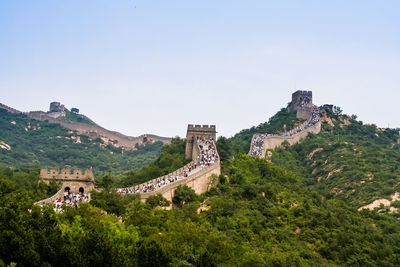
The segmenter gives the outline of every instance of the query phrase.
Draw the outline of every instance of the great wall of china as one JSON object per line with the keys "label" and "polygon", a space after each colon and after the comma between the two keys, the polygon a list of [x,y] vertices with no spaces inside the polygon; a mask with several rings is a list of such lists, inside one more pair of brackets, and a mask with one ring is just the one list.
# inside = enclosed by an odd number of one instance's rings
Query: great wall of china
{"label": "great wall of china", "polygon": [[55,116],[52,116],[52,113],[47,113],[42,111],[38,111],[22,112],[6,105],[0,103],[0,108],[4,109],[11,113],[18,114],[23,114],[33,119],[44,121],[51,123],[59,124],[64,127],[71,130],[76,131],[80,135],[84,135],[88,136],[93,139],[100,138],[104,141],[108,141],[108,144],[126,149],[135,149],[136,144],[140,145],[148,143],[153,143],[159,141],[164,142],[162,143],[167,144],[171,142],[171,138],[165,137],[161,137],[156,135],[150,134],[144,134],[136,137],[128,136],[122,134],[118,132],[108,130],[102,127],[95,123],[89,118],[83,115],[82,116],[89,121],[93,123],[90,124],[59,119]]}
{"label": "great wall of china", "polygon": [[[214,140],[216,139],[216,129],[215,125],[207,126],[209,125],[189,125],[186,140],[186,158],[190,158],[193,160],[181,168],[173,172],[138,185],[127,188],[117,188],[116,191],[122,194],[136,193],[140,193],[142,201],[145,201],[149,196],[161,193],[167,200],[172,201],[175,189],[180,185],[187,185],[193,189],[197,194],[201,194],[209,190],[213,182],[213,175],[220,176],[220,160]],[[41,204],[49,204],[53,203],[64,196],[64,192],[78,193],[89,192],[94,189],[94,179],[91,170],[86,170],[84,173],[79,170],[61,169],[63,170],[42,168],[39,180],[48,183],[51,179],[62,183],[61,188],[54,196],[36,203]],[[208,154],[212,154],[207,161]]]}
{"label": "great wall of china", "polygon": [[[219,176],[221,172],[221,165],[215,142],[216,138],[216,129],[215,125],[188,125],[186,140],[186,146],[185,157],[193,160],[183,167],[163,176],[151,180],[141,184],[125,188],[116,188],[115,190],[122,194],[131,194],[140,193],[142,201],[156,194],[160,194],[169,201],[172,201],[176,188],[180,185],[187,185],[193,189],[197,194],[201,194],[209,190],[213,183],[213,177]],[[281,145],[286,141],[291,145],[296,143],[307,137],[309,133],[319,133],[321,129],[321,123],[317,107],[312,104],[312,92],[308,91],[297,91],[292,96],[292,101],[289,107],[289,111],[296,111],[296,117],[305,120],[302,124],[287,132],[281,135],[261,134],[255,134],[252,139],[249,155],[253,156],[264,157],[268,149],[273,149]],[[47,204],[54,203],[57,199],[61,199],[66,190],[77,193],[89,192],[94,189],[94,178],[90,169],[85,171],[65,169],[59,171],[59,169],[41,169],[39,180],[48,183],[53,179],[62,183],[61,189],[53,196],[49,198],[38,202],[38,204]]]}
{"label": "great wall of china", "polygon": [[297,91],[292,94],[292,100],[288,111],[296,111],[296,117],[305,120],[302,124],[291,130],[281,135],[263,134],[254,134],[251,142],[251,146],[248,154],[252,156],[265,157],[266,151],[281,146],[286,140],[291,145],[299,142],[307,137],[311,133],[318,134],[321,130],[321,121],[318,112],[318,108],[312,104],[312,91]]}

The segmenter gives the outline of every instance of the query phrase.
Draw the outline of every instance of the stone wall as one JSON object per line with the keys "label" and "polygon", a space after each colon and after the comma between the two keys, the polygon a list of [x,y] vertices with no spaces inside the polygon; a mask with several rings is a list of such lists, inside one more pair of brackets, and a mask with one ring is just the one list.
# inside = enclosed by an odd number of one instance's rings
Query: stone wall
{"label": "stone wall", "polygon": [[84,123],[67,121],[54,118],[50,116],[46,113],[42,111],[27,112],[27,116],[31,118],[43,121],[47,121],[50,123],[55,123],[72,130],[77,131],[78,134],[89,136],[92,138],[98,138],[105,137],[111,140],[116,141],[113,146],[122,147],[128,149],[134,149],[136,144],[142,145],[145,139],[153,142],[160,141],[164,143],[170,143],[172,138],[162,137],[150,134],[146,134],[136,137],[127,136],[120,133],[114,131],[110,131],[96,124],[87,117],[83,115],[85,119],[89,120],[94,124],[92,125]]}
{"label": "stone wall", "polygon": [[[201,194],[206,192],[210,189],[211,185],[211,176],[214,174],[218,176],[220,175],[220,160],[219,155],[217,150],[217,155],[218,161],[203,169],[195,173],[189,175],[188,177],[179,179],[180,180],[168,184],[154,191],[144,193],[140,193],[142,201],[146,201],[149,196],[154,195],[161,193],[164,197],[170,201],[172,201],[173,196],[176,189],[179,185],[187,185],[193,189],[197,194]],[[151,180],[139,185],[132,187],[138,190],[140,190],[148,184],[156,184],[162,180],[169,177],[173,177],[182,176],[185,169],[187,170],[194,163],[200,168],[199,164],[200,158],[196,157],[189,163],[183,167],[174,171],[174,172],[168,174]],[[194,141],[194,148],[197,152],[196,153],[200,154],[199,146],[196,138]],[[215,142],[213,142],[214,147],[216,147]]]}
{"label": "stone wall", "polygon": [[214,174],[218,176],[220,175],[220,162],[206,168],[201,171],[186,178],[173,183],[171,183],[163,187],[158,190],[146,193],[141,193],[142,202],[146,200],[149,196],[154,195],[160,193],[167,199],[172,202],[173,195],[176,189],[179,185],[186,185],[192,188],[197,194],[201,194],[206,192],[210,189],[211,185],[211,176]]}
{"label": "stone wall", "polygon": [[[64,197],[65,187],[61,187],[59,191],[55,194],[47,199],[41,200],[35,203],[35,204],[39,204],[43,205],[47,204],[51,204],[55,203],[55,201],[59,199]],[[88,194],[89,200],[90,202],[90,194]]]}
{"label": "stone wall", "polygon": [[64,195],[64,191],[65,193],[64,187],[61,187],[61,188],[57,193],[50,197],[46,199],[38,201],[38,202],[35,203],[37,204],[50,204],[54,203],[57,199],[62,198]]}
{"label": "stone wall", "polygon": [[91,136],[95,138],[99,137],[105,137],[111,140],[117,141],[113,145],[127,149],[135,149],[135,145],[137,144],[141,145],[148,142],[151,143],[155,142],[160,141],[166,144],[170,143],[172,138],[167,137],[163,137],[151,134],[144,134],[136,137],[128,136],[122,134],[118,132],[108,130],[98,125],[89,118],[81,114],[83,118],[93,123],[93,125],[85,124],[87,123],[74,122],[58,119],[57,118],[61,113],[49,114],[45,113],[47,112],[40,111],[22,112],[8,106],[0,103],[0,108],[6,110],[11,113],[20,114],[22,113],[31,118],[42,121],[47,121],[50,123],[55,123],[60,125],[68,129],[73,130],[82,135]]}
{"label": "stone wall", "polygon": [[303,108],[298,108],[297,110],[296,117],[300,119],[307,120],[312,116],[312,108],[310,107],[301,107]]}
{"label": "stone wall", "polygon": [[1,103],[0,104],[0,108],[3,109],[4,109],[11,113],[18,114],[22,113],[22,112],[8,106]]}
{"label": "stone wall", "polygon": [[313,133],[316,134],[320,132],[321,128],[321,123],[319,120],[319,122],[312,126],[301,132],[288,137],[278,136],[267,136],[265,139],[264,143],[264,147],[262,157],[265,157],[267,149],[273,149],[282,145],[283,142],[286,141],[291,145],[297,143],[308,136],[309,133]]}

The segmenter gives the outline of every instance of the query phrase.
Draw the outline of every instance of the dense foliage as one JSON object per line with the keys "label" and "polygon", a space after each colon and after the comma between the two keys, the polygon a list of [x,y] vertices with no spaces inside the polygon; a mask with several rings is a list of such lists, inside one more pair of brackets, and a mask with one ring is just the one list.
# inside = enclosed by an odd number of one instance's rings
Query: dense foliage
{"label": "dense foliage", "polygon": [[[175,138],[170,145],[162,146],[161,153],[154,162],[138,171],[128,171],[115,176],[111,171],[99,177],[98,184],[106,189],[99,192],[92,192],[90,204],[82,203],[79,208],[65,207],[64,213],[55,213],[51,207],[34,207],[33,202],[56,191],[57,185],[37,184],[38,169],[18,170],[0,168],[0,266],[14,262],[22,266],[213,266],[385,266],[400,265],[400,225],[396,216],[376,213],[367,210],[357,211],[358,206],[377,196],[388,196],[398,190],[400,153],[398,130],[380,129],[343,116],[338,112],[329,115],[333,125],[325,124],[320,134],[310,136],[299,144],[275,149],[268,161],[244,155],[254,132],[278,133],[283,131],[283,125],[289,128],[299,122],[294,114],[281,110],[270,122],[240,133],[230,139],[219,137],[217,144],[223,162],[218,184],[208,192],[197,197],[191,188],[184,186],[178,188],[172,201],[174,208],[170,210],[160,209],[171,204],[160,195],[155,195],[143,203],[138,195],[121,195],[114,191],[113,187],[134,185],[168,173],[182,166],[188,161],[185,157],[185,140]],[[400,209],[400,201],[392,204]]]}
{"label": "dense foliage", "polygon": [[21,192],[27,193],[32,200],[36,201],[47,198],[55,194],[59,190],[59,185],[55,181],[51,181],[48,185],[43,182],[38,183],[39,169],[30,169],[22,170],[5,167],[0,167],[0,179],[6,180],[12,184],[16,191]]}
{"label": "dense foliage", "polygon": [[15,262],[23,266],[55,265],[60,266],[214,266],[282,266],[331,265],[384,266],[400,264],[400,227],[396,219],[367,211],[359,212],[339,200],[329,200],[303,185],[299,178],[291,172],[260,159],[253,159],[247,156],[238,156],[235,161],[223,167],[226,179],[203,197],[206,208],[199,213],[199,202],[191,202],[170,210],[162,210],[149,203],[142,203],[137,196],[122,196],[112,191],[97,192],[92,204],[83,204],[77,209],[67,208],[63,214],[57,214],[49,207],[32,207],[32,201],[26,193],[14,191],[10,182],[0,179],[0,257],[5,264]]}
{"label": "dense foliage", "polygon": [[231,138],[232,143],[240,147],[242,153],[248,153],[253,135],[256,133],[283,134],[285,125],[287,130],[294,128],[296,124],[297,124],[301,121],[296,118],[296,112],[289,112],[283,107],[277,114],[270,118],[268,122],[262,123],[256,127],[253,127],[249,129],[245,129],[241,131]]}
{"label": "dense foliage", "polygon": [[144,146],[139,146],[137,150],[133,151],[128,151],[108,145],[103,144],[101,139],[91,140],[86,136],[78,135],[74,132],[64,128],[59,125],[31,119],[22,114],[15,114],[9,113],[3,109],[0,109],[0,141],[10,146],[10,150],[4,148],[0,148],[0,164],[20,168],[37,167],[41,166],[52,167],[64,167],[93,168],[95,174],[106,171],[120,172],[125,170],[138,169],[146,165],[155,160],[159,153],[162,143],[158,142]]}
{"label": "dense foliage", "polygon": [[[399,129],[378,128],[374,125],[366,125],[356,120],[356,116],[341,115],[341,109],[337,106],[334,112],[328,112],[322,111],[323,119],[322,131],[318,135],[311,134],[303,141],[293,146],[285,145],[272,151],[271,161],[294,172],[301,178],[303,182],[317,190],[329,198],[338,198],[344,200],[349,204],[358,207],[372,203],[375,199],[386,198],[390,200],[395,192],[400,192],[400,160]],[[220,138],[217,144],[221,155],[227,155],[231,157],[237,154],[237,150],[231,149],[236,146],[249,147],[251,139],[247,136],[249,132],[264,132],[272,122],[279,132],[279,125],[288,124],[288,118],[292,121],[292,125],[297,122],[293,118],[294,114],[281,110],[267,123],[263,124],[263,130],[256,128],[242,131],[230,139]],[[397,206],[397,201],[392,204]]]}
{"label": "dense foliage", "polygon": [[333,197],[345,200],[350,204],[358,207],[372,203],[375,199],[388,198],[396,192],[400,192],[400,147],[397,143],[399,138],[399,129],[380,129],[373,125],[365,125],[361,122],[352,119],[348,125],[344,124],[344,117],[331,117],[334,126],[325,123],[320,134],[312,136],[298,144],[281,149],[277,149],[273,152],[272,161],[280,165],[297,172],[303,179],[306,184],[312,186],[329,197]]}
{"label": "dense foliage", "polygon": [[57,119],[64,120],[75,122],[86,123],[84,124],[94,125],[93,121],[92,121],[85,116],[80,114],[78,114],[74,112],[68,112],[68,110],[65,114],[65,116],[61,116]]}

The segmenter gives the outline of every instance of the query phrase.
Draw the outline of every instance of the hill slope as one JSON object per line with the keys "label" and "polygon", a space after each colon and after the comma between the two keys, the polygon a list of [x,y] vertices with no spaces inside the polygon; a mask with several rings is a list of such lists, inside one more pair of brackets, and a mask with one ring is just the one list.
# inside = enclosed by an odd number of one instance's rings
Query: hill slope
{"label": "hill slope", "polygon": [[[400,264],[400,228],[396,219],[367,211],[360,212],[339,200],[327,200],[317,192],[305,186],[293,173],[262,159],[253,159],[246,155],[241,155],[232,162],[226,162],[224,168],[226,176],[220,176],[220,184],[202,198],[204,211],[198,213],[199,203],[195,198],[187,201],[182,207],[171,210],[154,209],[151,203],[142,203],[136,195],[122,196],[114,192],[105,190],[95,194],[92,204],[83,204],[77,209],[67,207],[65,213],[55,214],[52,208],[32,207],[32,201],[26,194],[15,192],[7,181],[0,179],[0,207],[4,212],[0,213],[0,236],[5,237],[0,244],[0,259],[6,264],[16,262],[20,265],[92,266],[96,265],[119,266],[340,266],[348,265],[361,266],[388,266]],[[92,205],[101,207],[105,212]]]}
{"label": "hill slope", "polygon": [[63,167],[67,166],[83,168],[88,168],[93,167],[95,173],[111,170],[118,172],[134,169],[138,169],[150,163],[158,156],[162,143],[158,142],[144,146],[137,146],[136,150],[126,150],[106,144],[101,138],[91,139],[86,136],[67,129],[58,124],[52,124],[45,121],[40,121],[32,119],[21,113],[10,113],[0,108],[0,164],[21,168],[44,166],[53,167]]}
{"label": "hill slope", "polygon": [[[311,186],[329,197],[339,198],[345,200],[350,204],[356,207],[367,205],[377,199],[385,198],[390,199],[396,192],[400,192],[400,160],[399,129],[379,129],[373,125],[365,125],[361,122],[356,120],[356,117],[351,118],[345,115],[336,115],[332,113],[321,112],[323,124],[321,134],[311,135],[300,143],[293,146],[287,146],[273,150],[269,160],[297,173],[307,185]],[[296,121],[291,114],[282,110],[267,123],[262,124],[256,128],[241,131],[230,140],[233,144],[241,145],[244,149],[248,147],[251,139],[247,138],[249,132],[254,133],[256,129],[267,130],[277,127],[282,129],[284,124],[288,124],[287,118],[291,119],[293,125]]]}
{"label": "hill slope", "polygon": [[0,108],[4,109],[15,114],[24,114],[30,118],[60,125],[68,129],[79,132],[77,134],[88,136],[92,138],[100,138],[107,144],[109,144],[115,147],[121,147],[128,150],[136,149],[136,145],[143,145],[160,141],[164,143],[169,143],[172,138],[158,136],[151,134],[144,134],[137,137],[127,136],[118,132],[105,129],[83,114],[77,114],[66,110],[66,112],[48,112],[38,111],[22,112],[0,103]]}

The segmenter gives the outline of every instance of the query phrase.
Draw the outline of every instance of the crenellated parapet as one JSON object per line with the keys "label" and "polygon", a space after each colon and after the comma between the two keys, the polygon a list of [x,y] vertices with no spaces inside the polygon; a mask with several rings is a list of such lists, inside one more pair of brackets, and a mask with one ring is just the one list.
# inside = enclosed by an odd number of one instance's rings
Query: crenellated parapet
{"label": "crenellated parapet", "polygon": [[1,103],[0,104],[0,109],[4,109],[11,113],[17,114],[21,114],[22,112],[20,111],[10,107]]}
{"label": "crenellated parapet", "polygon": [[76,181],[93,182],[94,178],[93,173],[91,169],[87,169],[83,171],[80,169],[76,169],[64,168],[60,169],[56,168],[42,168],[40,171],[40,175],[39,180],[47,182],[51,180],[62,181]]}

